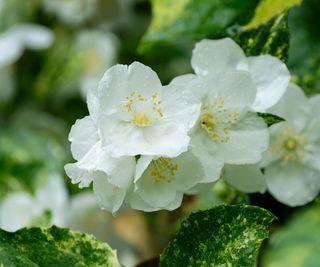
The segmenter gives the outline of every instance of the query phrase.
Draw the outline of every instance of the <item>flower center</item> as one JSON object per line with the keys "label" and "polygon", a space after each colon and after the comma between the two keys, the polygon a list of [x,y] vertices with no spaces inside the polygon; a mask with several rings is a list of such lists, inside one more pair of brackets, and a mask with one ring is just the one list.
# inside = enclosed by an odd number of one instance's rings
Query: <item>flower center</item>
{"label": "flower center", "polygon": [[209,113],[205,113],[200,116],[201,123],[201,127],[208,131],[213,131],[215,127],[215,126],[218,122],[218,119],[213,115]]}
{"label": "flower center", "polygon": [[289,151],[295,151],[297,148],[299,144],[296,139],[292,138],[288,138],[288,139],[284,141],[283,145],[286,150]]}
{"label": "flower center", "polygon": [[152,161],[149,168],[149,172],[150,174],[154,179],[156,183],[161,183],[159,182],[165,181],[169,183],[171,182],[171,178],[175,175],[178,169],[178,165],[173,163],[172,163],[171,159],[167,158],[160,157],[159,159],[155,160]]}
{"label": "flower center", "polygon": [[101,59],[101,55],[97,49],[91,50],[84,54],[84,59],[85,63],[84,68],[86,73],[97,73],[101,67],[102,64]]}
{"label": "flower center", "polygon": [[300,160],[305,156],[305,146],[307,143],[307,139],[305,135],[296,133],[293,129],[289,128],[287,128],[278,134],[277,138],[276,136],[276,141],[275,146],[279,147],[283,152],[283,158],[282,158],[284,162]]}
{"label": "flower center", "polygon": [[232,125],[236,122],[240,115],[240,112],[232,112],[225,108],[224,104],[224,100],[222,97],[218,97],[218,98],[214,100],[212,104],[203,105],[201,114],[200,119],[201,128],[203,128],[214,142],[227,143],[229,140],[229,130]]}
{"label": "flower center", "polygon": [[136,126],[140,127],[144,127],[151,126],[157,121],[162,118],[164,114],[163,114],[161,106],[161,100],[159,100],[158,93],[156,92],[149,98],[137,93],[137,91],[132,91],[129,96],[127,96],[124,104],[123,105],[124,110],[128,113],[130,118],[129,121]]}
{"label": "flower center", "polygon": [[142,111],[139,111],[141,112],[133,116],[131,122],[135,125],[141,127],[145,127],[153,125],[154,121],[146,114]]}

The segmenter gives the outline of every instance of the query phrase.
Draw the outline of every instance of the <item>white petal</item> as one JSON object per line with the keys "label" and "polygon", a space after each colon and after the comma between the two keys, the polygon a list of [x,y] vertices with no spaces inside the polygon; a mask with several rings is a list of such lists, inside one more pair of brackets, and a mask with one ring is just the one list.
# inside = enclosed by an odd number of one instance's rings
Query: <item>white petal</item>
{"label": "white petal", "polygon": [[186,75],[181,75],[174,78],[170,83],[170,85],[180,86],[181,88],[186,87],[191,83],[197,78],[197,75],[193,74],[184,74]]}
{"label": "white petal", "polygon": [[294,84],[290,83],[288,88],[286,92],[277,104],[268,110],[268,113],[274,114],[279,116],[283,118],[288,122],[294,126],[301,129],[304,128],[306,121],[306,116],[301,108],[308,106],[307,102],[308,100],[301,88]]}
{"label": "white petal", "polygon": [[272,164],[281,159],[282,159],[285,154],[285,150],[280,146],[279,147],[279,142],[277,136],[279,133],[284,131],[289,128],[293,128],[292,127],[289,123],[285,122],[280,122],[269,127],[270,138],[270,142],[268,150],[263,153],[263,155],[262,159],[259,163],[260,167],[266,167]]}
{"label": "white petal", "polygon": [[0,35],[0,68],[2,68],[5,66],[13,63],[22,55],[23,51],[23,47],[16,39],[11,37],[8,33],[7,33]]}
{"label": "white petal", "polygon": [[154,207],[148,204],[144,201],[142,199],[138,194],[132,193],[128,196],[128,197],[127,201],[133,209],[140,210],[147,212],[151,212],[159,210],[158,209],[158,207]]}
{"label": "white petal", "polygon": [[[112,165],[111,167],[111,171],[109,172],[108,181],[114,185],[119,186],[117,187],[125,188],[129,187],[132,182],[134,175],[134,174],[136,167],[136,161],[134,157],[122,157],[118,158],[109,158],[108,163],[108,164]],[[99,168],[101,164],[105,165],[106,163],[107,162],[103,161],[98,165],[97,170],[103,170],[103,168]]]}
{"label": "white petal", "polygon": [[[309,117],[310,120],[315,120],[313,119],[319,120],[320,116],[319,105],[320,107],[320,96],[319,94],[315,94],[317,95],[314,95],[308,99]],[[317,122],[313,122],[317,124],[319,123]]]}
{"label": "white petal", "polygon": [[13,193],[9,195],[4,199],[2,201],[0,209],[0,227],[4,230],[12,232],[17,230],[23,227],[29,226],[35,216],[40,215],[41,211],[37,207],[35,202],[31,195],[29,195],[23,192],[16,192],[18,193]]}
{"label": "white petal", "polygon": [[247,193],[253,193],[258,192],[263,193],[267,190],[265,178],[260,169],[259,165],[225,165],[223,173],[223,178],[230,184],[238,190]]}
{"label": "white petal", "polygon": [[93,189],[97,198],[99,206],[113,213],[115,213],[121,206],[124,200],[126,194],[127,188],[121,188],[114,185],[108,182],[108,178],[107,175],[102,172],[95,172],[94,175]]}
{"label": "white petal", "polygon": [[[101,142],[97,142],[94,146],[92,146],[82,159],[75,163],[70,164],[66,164],[64,168],[66,173],[71,179],[72,183],[79,183],[79,188],[88,187],[92,180],[92,172],[96,169],[98,161],[103,161],[103,156],[106,156],[101,148]],[[104,169],[108,172],[110,171],[112,167],[109,163],[107,157],[106,164]]]}
{"label": "white petal", "polygon": [[320,183],[319,172],[314,171],[298,164],[294,164],[282,165],[278,164],[269,167],[265,169],[266,180],[269,192],[279,201],[287,205],[292,207],[297,206],[304,205],[311,201],[318,195],[320,187]]}
{"label": "white petal", "polygon": [[99,91],[100,87],[100,84],[102,80],[100,80],[97,87],[94,87],[90,90],[86,92],[86,100],[90,116],[96,125],[100,117],[99,110],[100,112],[100,105],[103,103],[100,103],[100,95]]}
{"label": "white petal", "polygon": [[171,84],[164,87],[163,92],[163,111],[166,117],[172,118],[177,121],[177,123],[184,125],[187,130],[192,128],[196,122],[200,114],[200,110],[201,104],[199,100],[190,92],[184,89],[186,86],[183,87],[181,86]]}
{"label": "white petal", "polygon": [[156,155],[168,157],[174,157],[187,150],[190,139],[187,134],[187,129],[182,125],[174,121],[159,121],[155,124],[148,127],[138,127],[122,122],[117,124],[113,124],[114,128],[112,129],[107,122],[103,124],[103,136],[107,138],[112,138],[111,140],[107,140],[106,143],[111,143],[113,147],[112,152],[113,157],[143,155]]}
{"label": "white petal", "polygon": [[261,55],[259,56],[246,58],[239,62],[237,69],[242,70],[246,70],[250,72],[252,76],[254,82],[257,88],[257,95],[254,103],[252,107],[254,111],[262,112],[276,104],[285,92],[289,83],[290,79],[290,74],[285,64],[281,62],[278,58],[267,55]]}
{"label": "white petal", "polygon": [[52,223],[60,227],[65,226],[65,219],[68,200],[68,195],[63,179],[58,174],[54,174],[49,176],[48,180],[42,187],[37,190],[35,198],[37,203],[42,210],[50,210],[52,214]]}
{"label": "white petal", "polygon": [[86,169],[82,169],[79,165],[78,163],[73,163],[71,164],[66,164],[64,167],[64,169],[67,175],[71,180],[72,183],[74,184],[79,183],[79,188],[81,188],[88,187],[91,183],[93,179],[92,176],[92,171],[90,171]]}
{"label": "white petal", "polygon": [[149,67],[141,63],[137,62],[134,62],[129,66],[128,70],[129,74],[128,81],[128,85],[130,86],[129,90],[135,90],[145,96],[154,94],[153,93],[153,91],[157,91],[157,90],[161,89],[161,83],[156,73]]}
{"label": "white petal", "polygon": [[200,82],[202,77],[200,77],[194,74],[185,74],[187,75],[182,75],[174,78],[170,83],[170,85],[176,86],[181,88],[181,95],[185,92],[191,93],[200,100],[206,93],[207,92],[206,88],[203,87],[205,86],[201,86]]}
{"label": "white petal", "polygon": [[205,176],[201,183],[208,183],[216,181],[220,178],[222,168],[224,164],[224,160],[217,149],[217,147],[206,135],[208,134],[201,130],[192,135],[190,147],[190,151],[199,159],[204,169]]}
{"label": "white petal", "polygon": [[134,182],[137,182],[140,177],[141,177],[143,173],[147,168],[152,160],[153,160],[154,156],[146,156],[142,155],[137,161],[136,169],[134,178]]}
{"label": "white petal", "polygon": [[[184,152],[176,158],[168,159],[168,158],[156,160],[150,164],[136,184],[134,193],[139,195],[145,203],[153,207],[160,207],[165,209],[179,196],[193,187],[197,184],[205,180],[205,174],[201,163],[191,152]],[[152,175],[152,171],[159,169],[163,166],[161,161],[165,161],[166,163],[176,167],[172,174],[169,170],[159,172],[164,177],[160,180]]]}
{"label": "white petal", "polygon": [[150,176],[147,169],[145,176],[144,174],[136,184],[136,188],[134,193],[139,195],[143,201],[149,205],[160,209],[164,209],[168,206],[173,202],[174,202],[178,195],[183,195],[177,191],[175,185],[171,185],[165,181],[161,182],[156,182],[154,178]]}
{"label": "white petal", "polygon": [[165,209],[171,211],[177,209],[181,204],[183,195],[181,194],[176,195],[176,198],[168,205],[164,207],[158,206],[152,206],[146,203],[138,194],[133,193],[128,197],[128,201],[133,209],[141,210],[146,212],[150,212],[157,211],[163,209]]}
{"label": "white petal", "polygon": [[[94,91],[91,93],[97,95],[97,97],[88,96],[88,103],[91,107],[94,103],[94,99],[98,98],[100,103],[100,113],[105,114],[109,114],[119,112],[123,107],[124,102],[131,92],[135,91],[145,97],[149,97],[157,91],[160,93],[161,87],[161,83],[156,73],[150,68],[138,62],[135,62],[130,65],[116,65],[107,70],[100,82],[98,91]],[[94,108],[90,107],[90,110],[94,111]]]}
{"label": "white petal", "polygon": [[[87,95],[87,101],[90,113],[95,119],[105,113],[107,114],[117,112],[120,105],[127,95],[129,90],[127,81],[128,79],[128,65],[123,65],[117,64],[106,71],[103,76],[99,83],[98,89],[89,91]],[[99,104],[96,106],[97,102]]]}
{"label": "white petal", "polygon": [[211,72],[223,72],[229,69],[234,69],[239,61],[245,57],[244,53],[240,47],[230,38],[226,38],[218,40],[203,40],[197,43],[193,51],[192,59],[191,64],[193,68],[197,74],[206,75]]}
{"label": "white petal", "polygon": [[97,143],[99,139],[97,129],[92,120],[90,116],[86,116],[86,117],[76,121],[74,125],[73,125],[69,134],[69,140],[71,143],[71,151],[73,156],[76,160],[80,160],[91,148],[93,145]]}
{"label": "white petal", "polygon": [[172,159],[172,163],[177,164],[177,170],[173,178],[172,182],[175,186],[178,191],[185,192],[194,187],[196,184],[204,182],[206,178],[204,167],[200,159],[198,158],[192,153],[188,151],[183,153],[176,158]]}
{"label": "white petal", "polygon": [[319,155],[320,147],[320,122],[319,117],[315,117],[314,113],[312,111],[311,114],[312,118],[308,125],[305,131],[305,134],[308,142],[305,148],[306,152],[303,158],[303,163],[307,166],[309,166],[319,171],[320,173],[320,159]]}
{"label": "white petal", "polygon": [[263,152],[267,150],[269,142],[269,136],[268,129],[262,118],[260,118],[254,114],[247,114],[247,116],[238,122],[238,126],[234,129],[230,129],[229,134],[229,141],[225,143],[216,143],[222,156],[224,157],[225,163],[232,164],[252,164],[256,163],[261,160]]}
{"label": "white petal", "polygon": [[305,133],[307,136],[308,143],[312,144],[316,144],[320,142],[320,134],[319,136],[320,130],[320,117],[316,117],[315,114],[310,114],[311,116],[311,118],[305,130]]}
{"label": "white petal", "polygon": [[93,171],[99,171],[103,172],[108,176],[109,182],[115,185],[122,187],[127,187],[131,182],[134,174],[135,166],[135,159],[132,157],[123,157],[115,158],[111,157],[111,151],[107,148],[101,147],[101,143],[99,142],[94,145],[84,157],[79,161],[75,163],[66,165],[65,168],[67,175],[71,178],[73,183],[80,183],[78,187],[84,187],[88,186],[94,178]]}
{"label": "white petal", "polygon": [[250,108],[256,96],[257,92],[253,82],[249,73],[241,71],[230,71],[223,73],[211,73],[207,76],[201,79],[201,86],[204,86],[206,89],[208,97],[213,100],[218,97],[222,97],[224,101],[224,107],[232,110],[246,107]]}
{"label": "white petal", "polygon": [[54,36],[52,31],[45,27],[41,25],[33,24],[21,24],[14,27],[9,31],[11,31],[11,35],[16,37],[17,40],[21,40],[19,41],[27,48],[36,50],[45,49],[51,46],[54,40]]}

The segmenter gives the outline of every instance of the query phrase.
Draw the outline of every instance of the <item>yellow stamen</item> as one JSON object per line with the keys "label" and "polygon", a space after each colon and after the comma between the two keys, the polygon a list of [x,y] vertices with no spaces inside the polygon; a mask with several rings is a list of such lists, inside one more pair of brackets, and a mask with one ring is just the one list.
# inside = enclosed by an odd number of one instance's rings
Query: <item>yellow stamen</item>
{"label": "yellow stamen", "polygon": [[134,116],[133,117],[131,121],[134,125],[141,127],[145,127],[153,125],[154,121],[143,112]]}
{"label": "yellow stamen", "polygon": [[[164,116],[161,106],[161,100],[158,99],[158,93],[156,92],[149,98],[137,93],[134,89],[127,97],[123,105],[124,110],[133,115],[130,120],[134,125],[142,127],[150,126],[154,124],[158,120]],[[142,111],[138,110],[142,108]]]}
{"label": "yellow stamen", "polygon": [[159,159],[152,161],[149,170],[150,175],[153,177],[156,183],[161,183],[159,182],[165,181],[169,183],[172,181],[169,177],[170,176],[174,176],[176,173],[178,169],[178,165],[171,162],[171,159],[165,158],[159,158]]}

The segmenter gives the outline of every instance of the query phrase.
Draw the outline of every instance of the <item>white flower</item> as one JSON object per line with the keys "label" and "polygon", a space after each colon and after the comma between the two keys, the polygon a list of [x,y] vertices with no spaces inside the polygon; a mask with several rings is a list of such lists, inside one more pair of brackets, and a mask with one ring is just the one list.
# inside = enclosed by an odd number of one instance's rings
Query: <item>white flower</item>
{"label": "white flower", "polygon": [[278,104],[267,111],[282,117],[287,121],[270,126],[271,138],[271,144],[261,164],[265,169],[266,182],[269,191],[276,199],[285,204],[291,206],[296,206],[303,205],[313,200],[319,192],[320,186],[320,158],[319,154],[320,148],[320,121],[319,114],[320,96],[317,95],[308,99],[297,85],[291,84],[287,91]]}
{"label": "white flower", "polygon": [[213,182],[220,177],[221,170],[224,164],[249,164],[258,162],[261,158],[263,152],[267,149],[269,137],[267,127],[263,120],[250,110],[256,95],[256,88],[248,72],[230,70],[222,73],[208,72],[206,76],[198,75],[187,75],[178,77],[171,82],[174,84],[184,85],[187,90],[191,90],[198,98],[202,103],[200,115],[197,122],[190,133],[191,139],[190,150],[195,156],[199,158],[205,168],[206,178],[203,183]]}
{"label": "white flower", "polygon": [[69,139],[71,142],[71,150],[73,157],[78,161],[75,163],[65,165],[65,170],[67,174],[71,179],[73,183],[79,183],[80,188],[89,186],[93,180],[93,188],[98,200],[100,206],[114,213],[119,209],[125,199],[126,193],[132,182],[135,169],[135,157],[126,157],[112,158],[111,155],[110,146],[106,146],[104,147],[99,136],[98,130],[96,125],[90,116],[88,116],[80,120],[77,120],[69,135]]}
{"label": "white flower", "polygon": [[72,179],[73,183],[80,183],[80,187],[84,187],[89,185],[93,180],[93,188],[100,206],[114,213],[119,209],[124,202],[129,203],[133,208],[148,211],[153,211],[161,209],[166,209],[170,210],[175,209],[181,205],[182,198],[183,194],[198,183],[204,180],[204,173],[202,164],[192,153],[188,152],[183,153],[176,158],[169,158],[141,155],[136,164],[135,157],[129,156],[125,156],[117,158],[111,157],[111,150],[103,147],[99,137],[97,129],[91,117],[88,116],[80,120],[77,120],[70,133],[69,138],[71,142],[71,150],[74,157],[78,162],[71,164],[67,164],[65,168],[67,175]]}
{"label": "white flower", "polygon": [[232,70],[238,70],[247,71],[250,75],[257,89],[257,93],[251,108],[254,111],[264,112],[268,108],[276,104],[284,93],[290,81],[290,75],[285,64],[275,57],[268,55],[263,55],[250,57],[246,57],[242,49],[230,38],[224,38],[226,39],[214,40],[203,40],[196,44],[193,54],[191,64],[197,75],[201,76],[205,76],[211,73],[223,73]]}
{"label": "white flower", "polygon": [[42,0],[43,7],[47,12],[55,15],[63,22],[72,25],[76,25],[82,23],[91,18],[96,14],[97,10],[97,4],[98,4],[97,0],[53,0],[55,1],[49,0]]}
{"label": "white flower", "polygon": [[53,42],[54,38],[53,33],[48,29],[46,27],[34,24],[20,24],[15,26],[14,26],[5,32],[0,35],[0,68],[13,63],[20,57],[25,49],[31,49],[36,50],[48,48]]}
{"label": "white flower", "polygon": [[83,67],[80,84],[80,89],[83,96],[86,97],[88,91],[98,86],[99,81],[105,70],[105,69],[111,67],[115,63],[117,54],[118,41],[116,36],[109,32],[105,32],[96,30],[83,30],[78,33],[75,40],[75,48],[78,52],[80,56]]}
{"label": "white flower", "polygon": [[133,62],[130,66],[122,65],[117,65],[109,69],[104,75],[97,90],[93,90],[88,93],[88,103],[90,114],[97,124],[99,129],[102,145],[110,144],[110,149],[113,157],[143,155],[166,157],[174,157],[187,150],[189,142],[188,130],[193,126],[199,114],[200,105],[196,99],[186,92],[179,86],[174,85],[162,86],[157,74],[148,67],[138,62]]}
{"label": "white flower", "polygon": [[185,152],[175,158],[169,158],[145,156],[141,156],[137,163],[137,166],[135,174],[134,187],[128,198],[128,201],[133,208],[148,211],[153,211],[163,209],[172,210],[178,208],[181,204],[183,194],[187,192],[197,184],[205,179],[205,174],[201,161],[190,152]]}
{"label": "white flower", "polygon": [[47,210],[51,212],[51,223],[60,226],[65,226],[65,214],[67,206],[67,193],[62,178],[57,175],[48,176],[48,181],[36,191],[35,195],[33,196],[25,192],[19,192],[11,193],[0,202],[0,228],[1,228],[7,231],[15,231],[21,228],[33,225],[35,219],[39,218]]}
{"label": "white flower", "polygon": [[[184,91],[180,86],[172,85],[163,87],[155,73],[148,67],[140,63],[136,62],[129,66],[117,65],[108,70],[99,84],[99,89],[88,91],[88,104],[90,116],[77,121],[71,130],[69,137],[72,153],[77,162],[65,166],[66,172],[74,183],[80,183],[80,187],[88,186],[93,180],[93,188],[100,206],[114,213],[119,209],[124,202],[133,203],[136,198],[142,198],[148,208],[137,206],[136,208],[147,210],[170,209],[177,208],[181,203],[183,193],[204,179],[202,173],[202,165],[192,153],[187,152],[189,141],[188,130],[192,128],[200,112],[200,104],[193,95]],[[139,156],[137,164],[134,156]],[[166,196],[159,192],[166,192]]]}

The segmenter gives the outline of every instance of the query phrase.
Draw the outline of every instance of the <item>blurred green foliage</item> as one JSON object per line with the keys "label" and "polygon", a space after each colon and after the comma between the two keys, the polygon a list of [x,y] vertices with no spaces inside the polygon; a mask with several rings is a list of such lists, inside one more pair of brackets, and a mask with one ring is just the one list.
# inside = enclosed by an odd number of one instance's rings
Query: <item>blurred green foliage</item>
{"label": "blurred green foliage", "polygon": [[36,19],[37,11],[38,5],[39,7],[40,0],[30,0],[26,1],[14,0],[1,0],[0,3],[0,32],[6,30],[13,25],[24,22],[28,21],[32,21]]}
{"label": "blurred green foliage", "polygon": [[34,192],[38,186],[42,185],[49,175],[55,173],[61,173],[63,164],[65,160],[65,153],[61,145],[54,140],[35,132],[22,128],[9,128],[0,130],[0,181],[1,185],[0,190],[0,198],[13,191],[21,191]]}
{"label": "blurred green foliage", "polygon": [[307,94],[311,95],[316,93],[320,93],[320,33],[319,20],[320,8],[319,1],[315,0],[304,0],[301,6],[292,10],[289,17],[289,24],[291,31],[290,45],[288,66],[293,76],[294,82],[298,83],[306,92]]}
{"label": "blurred green foliage", "polygon": [[316,203],[311,206],[301,209],[293,215],[283,227],[279,229],[275,229],[275,231],[271,237],[269,243],[262,256],[262,267],[281,267],[285,266],[296,267],[319,267],[320,257],[319,251],[320,245],[320,203]]}

